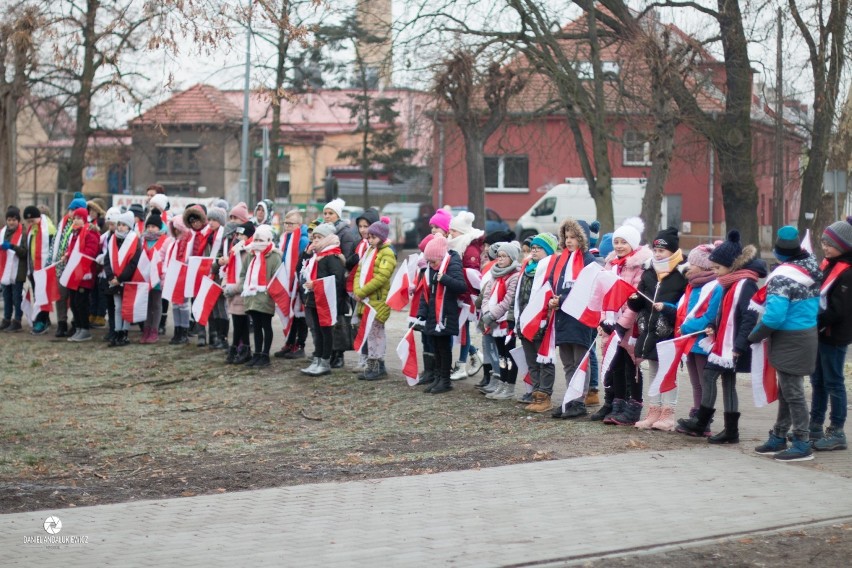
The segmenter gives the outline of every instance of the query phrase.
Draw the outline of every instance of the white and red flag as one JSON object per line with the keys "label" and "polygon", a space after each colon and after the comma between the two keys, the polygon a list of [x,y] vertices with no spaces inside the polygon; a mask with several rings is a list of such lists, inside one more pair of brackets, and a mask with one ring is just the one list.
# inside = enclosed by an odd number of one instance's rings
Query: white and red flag
{"label": "white and red flag", "polygon": [[[607,271],[601,274],[599,281],[603,294],[602,303],[602,311],[618,311],[627,301],[629,297],[637,292],[637,289],[629,282],[617,276],[612,272]],[[609,276],[604,277],[605,274],[615,276],[614,280]]]}
{"label": "white and red flag", "polygon": [[417,384],[418,380],[418,366],[415,335],[414,337],[413,328],[409,328],[398,345],[396,350],[401,362],[401,370],[409,386],[413,386]]}
{"label": "white and red flag", "polygon": [[197,294],[203,278],[211,273],[214,258],[210,257],[196,256],[188,256],[186,274],[184,285],[184,296],[187,298],[194,298]]}
{"label": "white and red flag", "polygon": [[211,278],[206,275],[201,279],[198,291],[192,304],[192,314],[199,326],[206,326],[209,318],[215,305],[222,293],[222,288]]}
{"label": "white and red flag", "polygon": [[521,335],[530,341],[534,340],[535,336],[544,325],[547,320],[548,312],[548,302],[555,296],[549,284],[545,283],[531,296],[527,305],[521,314],[519,323],[520,327]]}
{"label": "white and red flag", "polygon": [[593,347],[587,351],[574,373],[570,381],[563,398],[562,407],[564,412],[566,406],[570,401],[575,400],[583,396],[588,377],[588,370],[591,350]]}
{"label": "white and red flag", "polygon": [[656,396],[663,392],[668,392],[677,387],[677,376],[678,366],[691,349],[696,340],[695,335],[686,335],[669,340],[659,342],[656,347],[659,365],[657,373],[649,388],[649,396]]}
{"label": "white and red flag", "polygon": [[183,304],[186,299],[184,294],[187,265],[175,259],[168,263],[163,284],[162,297],[176,305]]}
{"label": "white and red flag", "polygon": [[410,300],[409,293],[409,289],[411,285],[410,274],[408,268],[408,260],[406,257],[397,269],[390,286],[386,301],[385,303],[393,310],[402,311],[408,304]]}
{"label": "white and red flag", "polygon": [[603,357],[599,374],[600,377],[605,377],[611,366],[617,351],[618,346],[622,339],[617,332],[613,332],[610,336],[603,352]]}
{"label": "white and red flag", "polygon": [[376,312],[367,302],[363,302],[363,311],[361,315],[358,330],[353,343],[353,348],[355,352],[360,352],[371,330],[375,320]]}
{"label": "white and red flag", "polygon": [[[529,370],[523,348],[523,346],[519,346],[508,351],[515,363],[518,371],[516,375],[521,376],[529,377]],[[525,381],[531,384],[531,380],[526,381],[526,378]]]}
{"label": "white and red flag", "polygon": [[121,298],[122,302],[121,315],[122,319],[127,322],[134,323],[147,320],[148,298],[150,288],[147,282],[124,282]]}
{"label": "white and red flag", "polygon": [[64,287],[70,290],[78,290],[83,282],[93,278],[92,271],[92,266],[95,261],[94,258],[80,252],[79,247],[74,247],[69,256],[68,260],[60,278],[59,283]]}
{"label": "white and red flag", "polygon": [[811,240],[811,234],[810,229],[807,229],[803,238],[800,245],[802,249],[809,253],[813,255],[814,251],[813,246]]}
{"label": "white and red flag", "polygon": [[337,305],[337,289],[335,277],[332,275],[313,281],[313,289],[318,317],[320,326],[325,327],[333,326],[337,321],[338,306]]}
{"label": "white and red flag", "polygon": [[266,291],[281,311],[285,317],[290,317],[292,309],[293,291],[290,282],[289,273],[290,269],[288,264],[282,263],[273,275],[271,280],[267,286]]}
{"label": "white and red flag", "polygon": [[36,314],[33,313],[33,293],[28,283],[25,283],[21,303],[21,311],[31,326],[34,322]]}
{"label": "white and red flag", "polygon": [[56,263],[42,269],[33,271],[33,276],[34,288],[33,292],[35,305],[41,306],[40,311],[49,311],[51,303],[60,299],[59,281],[56,275]]}
{"label": "white and red flag", "polygon": [[561,308],[563,312],[573,317],[588,327],[596,327],[600,323],[603,294],[600,288],[596,287],[596,280],[603,269],[598,263],[591,263],[583,268],[580,272]]}
{"label": "white and red flag", "polygon": [[755,406],[759,408],[775,402],[778,398],[778,390],[776,370],[770,363],[768,357],[769,346],[768,344],[769,340],[765,339],[758,343],[751,345],[752,352],[751,365],[751,371],[753,395]]}

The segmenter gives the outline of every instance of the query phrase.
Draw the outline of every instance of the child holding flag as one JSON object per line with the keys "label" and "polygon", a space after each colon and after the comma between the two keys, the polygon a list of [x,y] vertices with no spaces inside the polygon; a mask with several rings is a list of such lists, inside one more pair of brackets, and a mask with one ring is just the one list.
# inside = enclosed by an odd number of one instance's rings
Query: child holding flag
{"label": "child holding flag", "polygon": [[[315,228],[311,236],[312,242],[306,250],[314,254],[305,264],[299,276],[306,294],[305,299],[306,319],[313,336],[314,352],[311,364],[300,372],[312,376],[321,376],[331,373],[331,360],[333,348],[333,328],[335,323],[327,313],[319,313],[328,302],[318,304],[317,295],[321,294],[324,299],[336,295],[338,309],[344,308],[348,298],[345,289],[345,274],[344,259],[340,244],[340,239],[335,232],[335,226],[330,223],[322,223]],[[329,276],[334,276],[335,289],[328,289],[319,281]]]}
{"label": "child holding flag", "polygon": [[354,281],[354,297],[357,303],[356,312],[361,318],[361,326],[368,325],[368,310],[374,311],[374,318],[367,337],[368,355],[366,370],[357,378],[365,380],[377,380],[387,376],[384,359],[386,347],[385,323],[391,314],[386,302],[391,280],[397,263],[394,249],[387,241],[390,227],[384,221],[380,220],[371,224],[367,231],[368,248],[359,261]]}
{"label": "child holding flag", "polygon": [[[186,263],[188,254],[189,233],[184,223],[182,216],[176,215],[171,217],[170,225],[172,237],[172,242],[167,246],[166,259],[164,263],[164,269],[166,273],[179,273],[182,267],[185,275],[185,268],[180,266]],[[189,339],[190,312],[189,301],[183,294],[183,282],[181,281],[174,291],[171,297],[167,298],[172,306],[174,325],[174,335],[168,344],[172,345],[182,345],[188,343]],[[164,291],[168,292],[167,286],[164,282]]]}
{"label": "child holding flag", "polygon": [[[679,246],[679,236],[676,228],[668,228],[658,233],[653,242],[653,259],[642,274],[638,288],[639,294],[632,295],[628,300],[628,307],[638,314],[637,322],[640,332],[635,347],[635,356],[648,361],[650,377],[655,377],[660,367],[656,351],[657,343],[674,338],[677,305],[687,287],[687,281],[682,272],[685,260]],[[638,421],[642,405],[641,384],[637,390],[638,400],[633,396],[622,413],[611,417],[616,424],[632,424],[641,429],[674,430],[674,410],[677,400],[677,388],[649,397],[649,413],[644,421]],[[650,296],[654,302],[647,301]]]}
{"label": "child holding flag", "polygon": [[[297,279],[303,253],[310,242],[307,226],[303,224],[303,217],[299,210],[295,209],[286,213],[284,217],[284,233],[281,240],[282,263],[290,265],[292,277]],[[289,334],[284,345],[274,356],[289,359],[299,359],[305,357],[304,349],[308,331],[304,313],[304,307],[297,292],[293,306],[293,312],[290,316],[292,321]]]}
{"label": "child holding flag", "polygon": [[435,394],[441,394],[452,389],[450,376],[452,364],[452,340],[459,332],[459,313],[457,301],[469,289],[464,277],[461,259],[456,250],[450,250],[447,239],[439,235],[433,237],[425,247],[424,257],[428,265],[425,276],[428,289],[420,296],[418,314],[419,326],[423,327],[423,334],[431,336],[435,359],[435,380],[424,392]]}
{"label": "child holding flag", "polygon": [[138,235],[133,229],[135,224],[134,214],[128,211],[119,215],[114,233],[110,239],[104,260],[104,271],[106,280],[109,286],[108,290],[113,296],[115,307],[115,335],[108,345],[110,347],[124,346],[129,343],[128,334],[131,322],[123,319],[122,312],[124,284],[142,280],[138,275],[137,268],[142,251],[142,246]]}
{"label": "child holding flag", "polygon": [[[589,418],[593,421],[607,421],[611,414],[621,414],[635,390],[641,392],[641,372],[636,364],[634,353],[635,338],[638,333],[634,331],[637,313],[627,308],[626,302],[618,311],[605,313],[599,327],[600,333],[607,337],[609,341],[619,341],[609,369],[605,371],[604,382],[604,404]],[[644,264],[652,259],[652,251],[646,246],[641,245],[641,235],[644,230],[644,222],[638,217],[627,218],[615,231],[607,242],[611,242],[612,250],[605,256],[604,269],[612,272],[636,289],[644,272]],[[609,343],[604,341],[605,347]]]}
{"label": "child holding flag", "polygon": [[[25,208],[23,213],[24,221],[27,226],[28,268],[31,286],[35,289],[34,272],[44,269],[49,265],[50,253],[54,238],[56,229],[49,217],[41,213],[37,206],[30,205]],[[50,324],[50,305],[33,307],[34,312],[38,309],[38,313],[34,319],[32,333],[37,336],[47,332]]]}
{"label": "child holding flag", "polygon": [[228,250],[228,257],[219,259],[218,263],[223,273],[222,278],[223,295],[226,299],[227,310],[231,317],[233,324],[233,338],[226,359],[226,363],[233,364],[243,364],[249,362],[252,358],[249,331],[249,318],[245,310],[245,304],[241,295],[242,291],[242,269],[249,259],[249,253],[246,247],[250,246],[255,230],[255,225],[248,220],[235,227]]}
{"label": "child holding flag", "polygon": [[[89,300],[91,289],[94,285],[94,279],[92,271],[94,263],[88,259],[81,259],[80,277],[69,279],[67,289],[69,302],[74,320],[76,331],[68,340],[74,342],[88,341],[92,339],[89,326]],[[66,250],[61,261],[61,266],[57,268],[57,274],[61,273],[60,268],[67,270],[76,270],[77,267],[68,265],[74,251],[93,259],[98,254],[99,242],[99,235],[98,228],[88,222],[88,212],[86,208],[80,207],[74,210],[70,225],[71,231]]]}
{"label": "child holding flag", "polygon": [[149,279],[150,286],[148,297],[148,305],[146,321],[143,326],[143,335],[139,343],[146,344],[153,344],[158,342],[159,334],[158,330],[163,311],[162,292],[163,264],[166,247],[169,237],[163,233],[163,228],[162,218],[158,210],[154,209],[145,221],[145,230],[141,236],[144,254],[149,273],[143,277]]}
{"label": "child holding flag", "polygon": [[822,438],[814,441],[814,448],[821,451],[846,449],[847,445],[844,429],[847,412],[847,399],[844,381],[844,366],[848,344],[852,342],[852,268],[852,216],[843,221],[835,222],[825,229],[821,241],[825,259],[822,266],[823,282],[820,292],[820,307],[818,315],[819,343],[816,369],[811,376],[812,391],[810,425],[812,431],[816,428],[822,429],[829,400],[831,404],[830,424]]}
{"label": "child holding flag", "polygon": [[0,283],[3,287],[4,315],[0,329],[9,332],[17,332],[21,330],[23,286],[27,276],[27,242],[19,208],[15,206],[9,206],[6,212],[6,224],[0,233]]}
{"label": "child holding flag", "polygon": [[748,335],[754,327],[756,313],[749,309],[749,304],[757,289],[757,281],[767,275],[766,263],[757,256],[757,250],[753,245],[741,246],[739,231],[732,230],[728,233],[727,240],[715,247],[708,257],[723,293],[718,312],[712,315],[709,311],[704,314],[713,322],[707,326],[708,336],[700,343],[709,353],[702,379],[702,398],[700,406],[694,417],[678,420],[677,431],[691,436],[700,437],[704,436],[715,412],[717,393],[717,382],[721,376],[725,426],[724,430],[707,440],[712,444],[739,443],[738,422],[740,417],[736,387],[736,373],[751,371],[751,351],[748,340]]}
{"label": "child holding flag", "polygon": [[281,254],[273,242],[273,232],[270,225],[261,224],[255,230],[252,242],[249,246],[250,259],[243,267],[241,276],[242,286],[242,295],[246,312],[253,320],[255,352],[251,360],[245,364],[249,367],[264,367],[270,364],[269,355],[273,338],[272,318],[275,312],[275,304],[267,291],[267,284],[272,281],[273,276],[281,264]]}

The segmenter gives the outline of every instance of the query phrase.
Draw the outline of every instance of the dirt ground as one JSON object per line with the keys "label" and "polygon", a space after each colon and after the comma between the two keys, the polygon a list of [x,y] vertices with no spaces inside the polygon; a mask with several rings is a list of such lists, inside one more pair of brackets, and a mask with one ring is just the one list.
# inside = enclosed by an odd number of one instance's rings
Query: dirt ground
{"label": "dirt ground", "polygon": [[[456,383],[454,392],[436,397],[408,387],[399,375],[379,382],[358,381],[348,369],[320,379],[304,377],[297,370],[307,363],[274,359],[272,366],[258,371],[223,364],[224,354],[192,345],[172,347],[162,340],[156,349],[136,344],[109,350],[96,333],[98,341],[79,344],[24,333],[0,336],[0,362],[4,370],[0,384],[0,512],[7,513],[208,494],[299,484],[408,475],[641,450],[669,450],[705,442],[679,435],[607,426],[583,419],[575,421],[552,420],[549,415],[528,415],[517,403],[489,401],[474,391],[471,380]],[[588,561],[588,566],[631,566],[641,561],[663,566],[845,566],[852,551],[851,524],[736,539],[717,544],[659,553]],[[665,511],[649,513],[649,522],[665,521]],[[349,367],[355,358],[347,354]]]}

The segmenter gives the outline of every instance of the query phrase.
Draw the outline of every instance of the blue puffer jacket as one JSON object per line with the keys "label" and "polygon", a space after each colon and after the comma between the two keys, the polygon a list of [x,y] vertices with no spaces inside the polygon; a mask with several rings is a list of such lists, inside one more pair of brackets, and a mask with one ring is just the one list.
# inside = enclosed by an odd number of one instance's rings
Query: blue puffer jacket
{"label": "blue puffer jacket", "polygon": [[773,330],[792,331],[814,328],[817,323],[817,316],[819,309],[819,294],[822,275],[815,258],[809,254],[791,259],[788,263],[805,269],[814,282],[809,287],[788,277],[781,275],[769,278],[767,285],[767,297],[765,305],[765,310],[760,321],[755,329],[756,334],[761,326],[769,327]]}
{"label": "blue puffer jacket", "polygon": [[[719,285],[715,285],[715,280],[693,289],[688,300],[687,313],[691,311],[697,303],[701,293],[705,286],[714,286],[713,290],[711,291],[707,309],[702,316],[689,318],[684,321],[681,326],[681,333],[685,335],[706,329],[709,324],[715,324],[724,294],[723,288]],[[690,352],[702,355],[708,355],[708,352],[703,349],[699,346],[699,342],[706,337],[706,334],[701,334],[696,336],[696,340]]]}

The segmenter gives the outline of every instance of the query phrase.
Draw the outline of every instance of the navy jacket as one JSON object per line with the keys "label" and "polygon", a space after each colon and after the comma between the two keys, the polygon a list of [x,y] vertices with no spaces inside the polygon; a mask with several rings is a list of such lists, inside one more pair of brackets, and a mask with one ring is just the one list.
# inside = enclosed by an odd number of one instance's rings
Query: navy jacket
{"label": "navy jacket", "polygon": [[459,313],[458,298],[467,291],[467,285],[463,274],[461,258],[455,251],[449,250],[450,259],[446,271],[441,281],[445,289],[444,299],[443,320],[444,328],[440,331],[435,331],[437,322],[435,301],[437,282],[437,271],[430,268],[426,270],[429,286],[429,295],[428,302],[421,296],[418,312],[418,318],[426,322],[423,334],[437,336],[455,336],[459,334]]}

